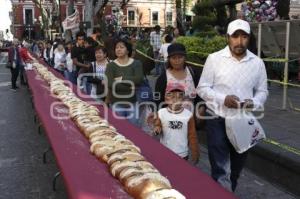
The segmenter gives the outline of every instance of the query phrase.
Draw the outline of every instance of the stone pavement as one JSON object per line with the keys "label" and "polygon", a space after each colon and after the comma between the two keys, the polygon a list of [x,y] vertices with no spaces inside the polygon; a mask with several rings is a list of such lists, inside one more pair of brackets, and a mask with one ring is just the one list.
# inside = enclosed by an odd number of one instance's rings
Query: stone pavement
{"label": "stone pavement", "polygon": [[[10,91],[10,74],[3,64],[0,64],[0,104],[0,122],[1,126],[0,135],[0,199],[60,199],[67,198],[62,179],[58,178],[57,189],[56,193],[52,191],[52,181],[53,175],[58,171],[52,152],[48,153],[48,164],[42,164],[42,153],[49,145],[46,137],[44,133],[39,135],[37,129],[37,124],[34,123],[33,117],[34,113],[30,101],[30,96],[26,87],[22,87],[16,92]],[[240,199],[293,199],[294,197],[249,171],[245,169],[242,174],[236,194]],[[210,172],[206,149],[202,147],[200,161],[197,166],[206,173]]]}
{"label": "stone pavement", "polygon": [[53,176],[58,170],[52,153],[48,153],[48,164],[42,164],[42,153],[48,146],[47,138],[43,133],[39,136],[37,126],[34,122],[33,117],[33,110],[31,105],[29,92],[28,92],[26,87],[22,87],[16,92],[10,91],[10,74],[9,69],[5,69],[5,65],[1,64],[0,67],[0,127],[1,125],[0,134],[0,199],[62,199],[67,198],[66,194],[64,190],[62,180],[58,178],[57,185],[58,189],[56,193],[52,191],[52,180]]}
{"label": "stone pavement", "polygon": [[300,88],[292,87],[288,89],[287,111],[282,109],[282,86],[274,83],[269,86],[269,92],[270,94],[267,101],[265,109],[265,116],[262,120],[262,125],[266,132],[267,136],[283,144],[285,144],[300,150],[300,111],[296,111],[291,108],[300,108]]}
{"label": "stone pavement", "polygon": [[[247,169],[244,169],[241,174],[241,176],[238,183],[239,183],[235,193],[236,196],[241,199],[295,199],[296,197],[291,194],[286,192],[279,187],[269,182],[258,176],[251,171]],[[210,166],[208,160],[207,148],[201,147],[200,161],[197,165],[197,167],[201,169],[203,171],[208,174],[210,173]]]}

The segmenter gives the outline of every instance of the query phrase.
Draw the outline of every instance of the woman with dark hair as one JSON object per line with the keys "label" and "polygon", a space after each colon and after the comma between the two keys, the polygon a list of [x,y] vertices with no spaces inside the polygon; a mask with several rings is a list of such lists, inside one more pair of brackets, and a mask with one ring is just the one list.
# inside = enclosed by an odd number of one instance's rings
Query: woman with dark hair
{"label": "woman with dark hair", "polygon": [[140,61],[131,58],[132,52],[132,45],[128,42],[124,40],[117,40],[115,46],[115,53],[117,58],[113,61],[108,64],[107,68],[105,73],[107,78],[108,84],[110,102],[112,106],[113,111],[118,115],[126,118],[133,124],[138,126],[138,115],[136,95],[136,89],[143,81],[144,76],[142,64]]}
{"label": "woman with dark hair", "polygon": [[185,88],[185,92],[184,107],[193,112],[194,108],[194,104],[195,104],[201,100],[196,93],[196,88],[198,84],[200,77],[200,73],[187,66],[185,62],[186,60],[186,50],[184,45],[177,43],[169,45],[168,49],[167,68],[165,72],[161,74],[157,80],[155,87],[155,100],[157,107],[161,107],[161,102],[165,102],[164,97],[167,83],[173,82],[182,84]]}
{"label": "woman with dark hair", "polygon": [[90,73],[94,74],[92,75],[94,76],[90,77],[88,81],[90,82],[92,86],[91,95],[94,98],[98,100],[104,100],[104,97],[102,96],[104,92],[104,82],[103,82],[105,74],[107,63],[108,65],[107,55],[107,51],[104,47],[98,46],[94,49],[95,51],[95,57],[96,59],[93,63],[92,61],[92,66],[90,69]]}

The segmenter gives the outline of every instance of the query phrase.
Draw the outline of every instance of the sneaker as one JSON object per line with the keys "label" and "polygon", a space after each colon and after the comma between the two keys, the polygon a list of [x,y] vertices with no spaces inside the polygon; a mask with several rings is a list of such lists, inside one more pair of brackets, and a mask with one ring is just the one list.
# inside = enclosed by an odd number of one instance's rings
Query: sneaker
{"label": "sneaker", "polygon": [[10,90],[14,91],[14,92],[18,91],[16,89],[18,88],[11,88]]}

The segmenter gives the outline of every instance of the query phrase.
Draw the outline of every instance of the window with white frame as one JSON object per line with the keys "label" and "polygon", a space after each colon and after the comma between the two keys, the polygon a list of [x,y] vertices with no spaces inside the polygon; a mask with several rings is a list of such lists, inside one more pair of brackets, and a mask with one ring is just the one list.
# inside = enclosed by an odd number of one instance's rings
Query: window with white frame
{"label": "window with white frame", "polygon": [[112,14],[116,14],[118,11],[118,7],[114,6],[113,8],[112,6]]}
{"label": "window with white frame", "polygon": [[166,25],[168,26],[172,26],[173,25],[172,22],[173,24],[172,19],[172,15],[173,13],[169,11],[166,13]]}
{"label": "window with white frame", "polygon": [[52,9],[48,7],[49,8],[45,8],[45,13],[49,24],[47,25],[51,25],[52,21]]}
{"label": "window with white frame", "polygon": [[34,9],[31,7],[24,7],[23,10],[23,20],[24,24],[28,25],[29,24],[33,24],[34,22]]}
{"label": "window with white frame", "polygon": [[295,4],[293,5],[300,4],[300,0],[291,0],[291,2],[292,5]]}
{"label": "window with white frame", "polygon": [[[69,16],[69,5],[66,5],[66,17]],[[73,14],[77,9],[78,11],[78,6],[76,5],[74,5],[72,10],[74,11],[70,14]]]}
{"label": "window with white frame", "polygon": [[127,20],[128,18],[127,23],[129,25],[135,25],[136,24],[135,17],[135,11],[133,10],[128,10],[127,13]]}
{"label": "window with white frame", "polygon": [[151,20],[152,18],[151,22],[153,26],[155,25],[159,25],[159,12],[157,11],[152,11]]}

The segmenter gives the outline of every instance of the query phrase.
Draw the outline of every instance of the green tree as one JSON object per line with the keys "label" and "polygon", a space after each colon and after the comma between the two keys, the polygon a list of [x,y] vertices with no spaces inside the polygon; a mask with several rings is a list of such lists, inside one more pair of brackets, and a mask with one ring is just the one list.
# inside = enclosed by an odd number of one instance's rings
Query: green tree
{"label": "green tree", "polygon": [[[50,13],[48,12],[47,11],[45,6],[44,5],[42,0],[32,0],[32,1],[36,6],[39,9],[41,16],[42,21],[40,22],[41,24],[41,30],[48,30],[49,28],[49,23]],[[46,32],[46,37],[48,37],[48,32]]]}
{"label": "green tree", "polygon": [[290,3],[290,1],[288,0],[278,0],[278,3],[276,7],[277,12],[280,17],[280,18],[285,20],[289,19]]}
{"label": "green tree", "polygon": [[[193,9],[193,11],[196,15],[193,23],[193,27],[198,30],[203,31],[211,30],[213,26],[217,25],[221,27],[225,27],[227,23],[228,20],[232,20],[236,18],[236,4],[243,2],[245,0],[199,0],[196,4]],[[227,10],[229,14],[229,16],[227,16]]]}
{"label": "green tree", "polygon": [[185,17],[187,8],[192,1],[193,0],[170,0],[170,1],[175,3],[175,6],[177,15],[176,20],[177,28],[179,29],[180,33],[180,34],[184,34],[185,30]]}
{"label": "green tree", "polygon": [[194,29],[198,30],[202,32],[209,31],[213,28],[214,25],[216,25],[217,19],[217,15],[216,10],[212,5],[213,1],[211,0],[201,0],[196,3],[193,9],[193,13],[194,12],[196,16],[194,17],[193,24]]}
{"label": "green tree", "polygon": [[[93,0],[93,1],[95,5],[95,15],[97,16],[97,20],[100,25],[100,26],[102,30],[102,32],[105,36],[106,32],[106,26],[104,16],[104,12],[107,5],[110,2],[114,3],[114,1],[112,0]],[[119,5],[121,10],[124,10],[127,4],[128,4],[130,0],[119,0]],[[99,4],[99,1],[103,3]]]}

